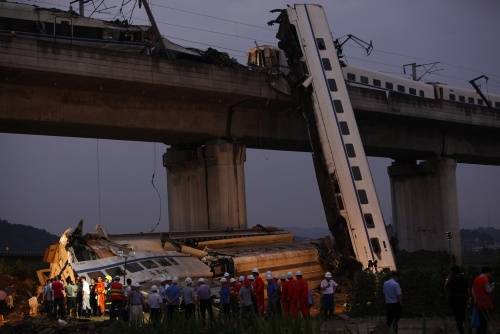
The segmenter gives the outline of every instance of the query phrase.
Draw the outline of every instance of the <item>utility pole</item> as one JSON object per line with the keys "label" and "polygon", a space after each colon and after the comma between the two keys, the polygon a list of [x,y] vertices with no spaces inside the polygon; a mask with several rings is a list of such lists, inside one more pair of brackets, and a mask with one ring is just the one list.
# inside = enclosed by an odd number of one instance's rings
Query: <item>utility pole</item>
{"label": "utility pole", "polygon": [[[411,66],[412,73],[412,80],[416,81],[420,81],[426,74],[434,73],[435,72],[443,70],[441,69],[435,69],[435,66],[441,62],[432,62],[434,63],[420,64],[414,63],[404,64],[403,67],[403,73],[406,74],[406,68],[410,66]],[[425,69],[424,73],[420,76],[417,75],[417,68],[419,68],[422,67]]]}
{"label": "utility pole", "polygon": [[79,6],[79,15],[82,17],[86,16],[85,15],[85,4],[93,0],[72,0],[71,2],[70,0],[70,5],[74,4],[74,3],[78,2]]}

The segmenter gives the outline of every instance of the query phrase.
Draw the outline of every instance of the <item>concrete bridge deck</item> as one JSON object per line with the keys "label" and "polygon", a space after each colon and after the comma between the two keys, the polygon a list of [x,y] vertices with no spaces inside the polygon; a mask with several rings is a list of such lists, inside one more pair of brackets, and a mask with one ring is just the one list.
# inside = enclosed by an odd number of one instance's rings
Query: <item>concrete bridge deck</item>
{"label": "concrete bridge deck", "polygon": [[[158,141],[170,144],[194,144],[217,138],[228,138],[245,144],[251,148],[308,151],[309,147],[304,121],[288,97],[272,89],[265,74],[250,71],[245,68],[228,68],[191,61],[170,61],[154,57],[58,43],[2,33],[0,41],[0,128],[2,132],[149,141]],[[449,157],[465,163],[500,164],[500,112],[480,107],[416,97],[392,92],[388,99],[385,92],[350,86],[349,91],[365,146],[368,155],[401,159],[426,159],[442,156]]]}

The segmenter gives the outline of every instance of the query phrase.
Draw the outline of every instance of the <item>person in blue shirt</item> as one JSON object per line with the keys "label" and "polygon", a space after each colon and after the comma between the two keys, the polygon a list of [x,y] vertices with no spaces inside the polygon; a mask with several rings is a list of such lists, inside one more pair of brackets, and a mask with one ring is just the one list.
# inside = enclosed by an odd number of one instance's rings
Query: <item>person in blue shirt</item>
{"label": "person in blue shirt", "polygon": [[174,318],[176,310],[179,308],[181,292],[180,288],[178,286],[178,281],[177,277],[173,277],[171,285],[166,289],[165,296],[166,294],[167,316],[167,320],[172,320]]}
{"label": "person in blue shirt", "polygon": [[230,289],[229,285],[227,281],[227,278],[223,277],[220,281],[222,285],[222,286],[219,293],[220,295],[220,301],[222,313],[225,317],[229,317],[230,315]]}
{"label": "person in blue shirt", "polygon": [[268,317],[271,317],[280,314],[280,302],[279,287],[274,279],[271,271],[266,272],[267,288],[268,303],[267,312]]}

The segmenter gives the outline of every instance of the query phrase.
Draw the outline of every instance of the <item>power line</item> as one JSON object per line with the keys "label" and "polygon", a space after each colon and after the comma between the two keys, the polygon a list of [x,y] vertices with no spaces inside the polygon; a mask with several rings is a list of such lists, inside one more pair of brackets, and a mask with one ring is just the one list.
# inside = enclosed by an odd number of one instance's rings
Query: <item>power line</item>
{"label": "power line", "polygon": [[153,7],[158,7],[172,10],[176,11],[190,14],[209,18],[220,21],[232,23],[246,26],[250,27],[269,31],[274,32],[276,32],[276,30],[263,26],[253,24],[235,20],[220,17],[203,13],[178,8],[159,4],[154,4]]}

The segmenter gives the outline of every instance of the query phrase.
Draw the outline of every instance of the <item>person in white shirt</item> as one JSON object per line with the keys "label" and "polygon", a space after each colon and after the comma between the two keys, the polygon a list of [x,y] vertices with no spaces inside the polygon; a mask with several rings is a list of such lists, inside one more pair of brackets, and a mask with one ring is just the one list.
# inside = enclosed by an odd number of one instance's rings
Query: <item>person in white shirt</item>
{"label": "person in white shirt", "polygon": [[323,317],[326,319],[333,317],[335,311],[334,294],[336,289],[338,285],[332,278],[332,274],[328,271],[325,275],[325,279],[321,281],[320,286],[321,293],[322,295],[321,304]]}
{"label": "person in white shirt", "polygon": [[150,312],[150,319],[152,323],[159,323],[161,319],[162,312],[161,311],[162,302],[163,302],[161,295],[158,292],[158,288],[155,284],[151,288],[151,292],[148,297],[147,302],[149,306]]}
{"label": "person in white shirt", "polygon": [[394,332],[397,333],[398,325],[399,320],[401,316],[401,300],[402,292],[400,286],[398,282],[399,278],[399,274],[395,271],[391,273],[391,278],[383,283],[383,291],[385,299],[386,306],[387,324],[388,327],[393,329]]}
{"label": "person in white shirt", "polygon": [[90,317],[91,312],[90,299],[90,288],[89,284],[84,276],[81,277],[82,283],[82,312],[85,316]]}

